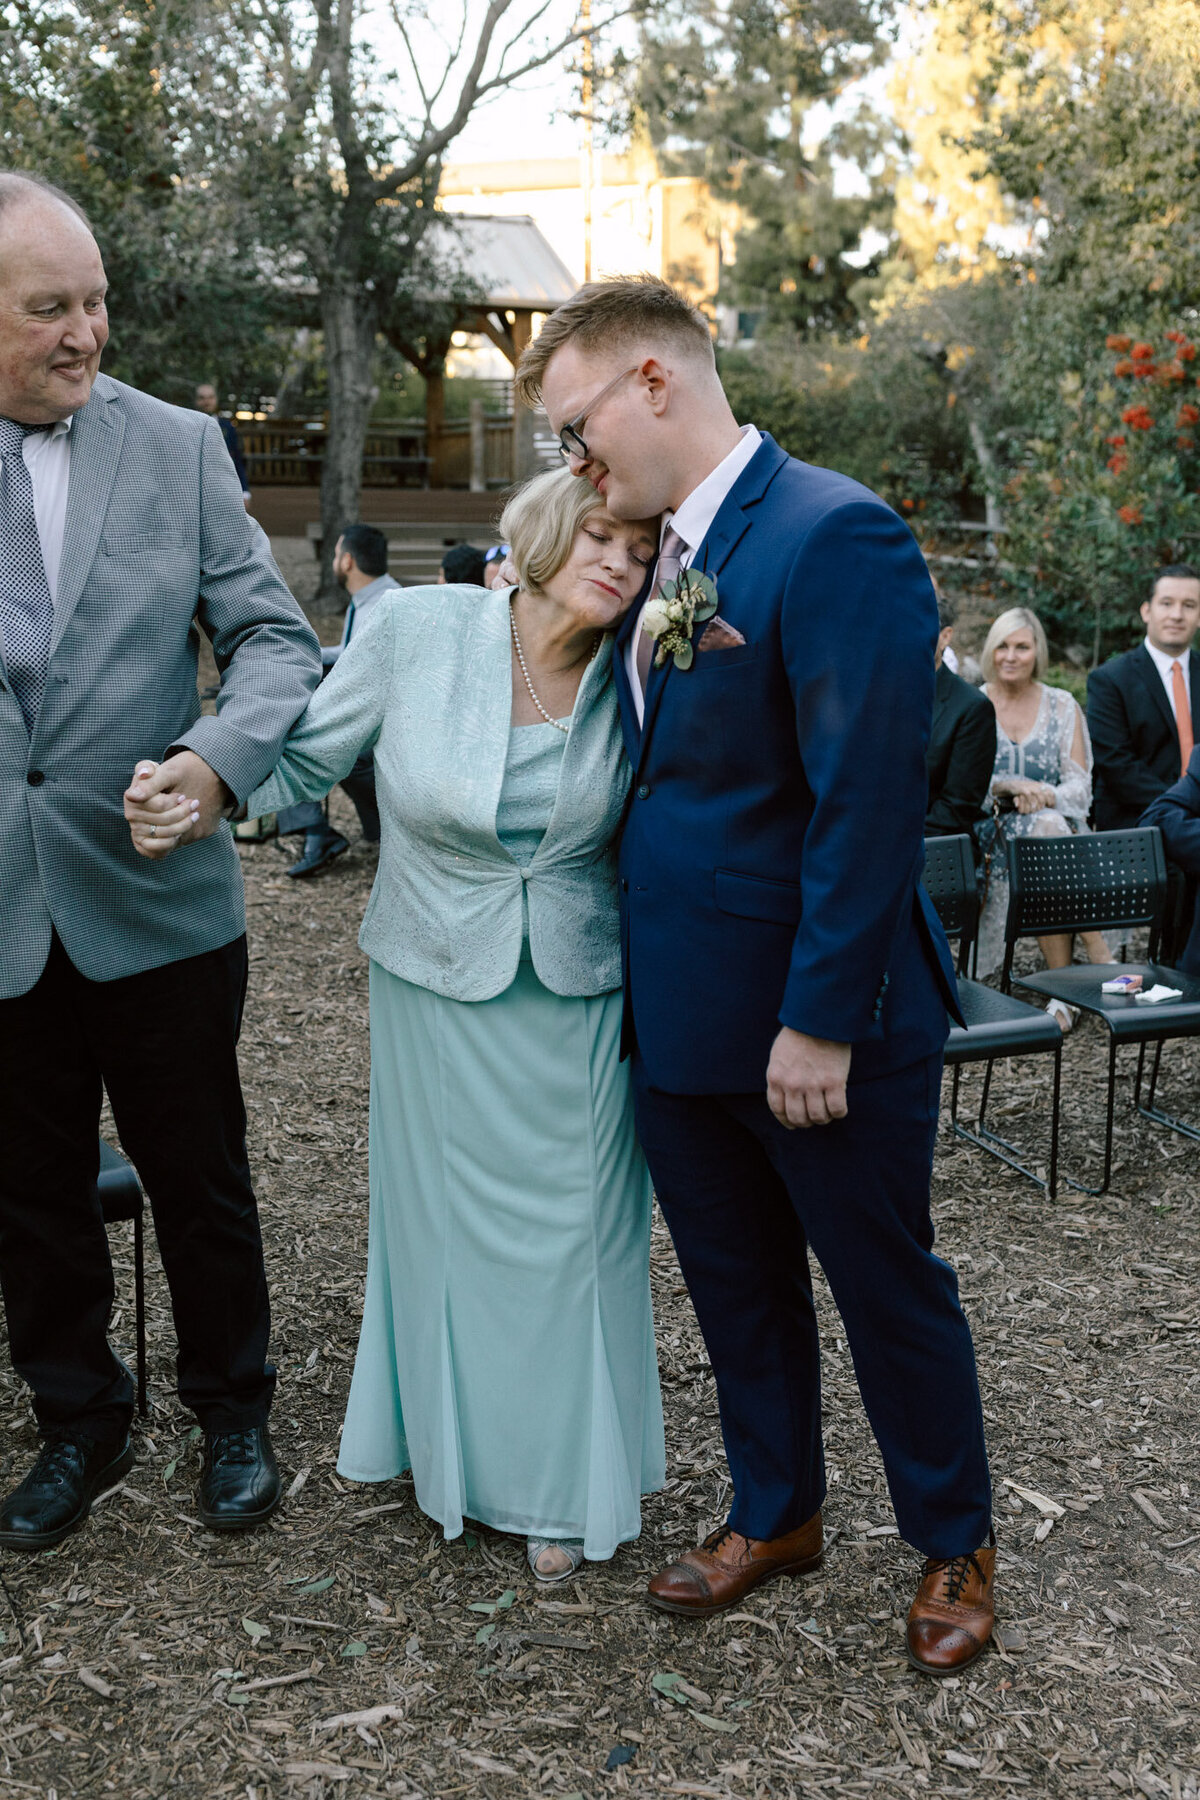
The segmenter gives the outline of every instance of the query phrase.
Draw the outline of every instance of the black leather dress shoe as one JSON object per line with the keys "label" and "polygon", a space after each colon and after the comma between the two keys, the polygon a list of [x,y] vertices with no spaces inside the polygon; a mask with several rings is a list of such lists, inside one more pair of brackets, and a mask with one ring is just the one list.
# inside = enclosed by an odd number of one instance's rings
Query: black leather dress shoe
{"label": "black leather dress shoe", "polygon": [[265,1522],[277,1507],[281,1496],[281,1482],[266,1424],[233,1432],[207,1434],[205,1442],[205,1455],[199,1495],[200,1518],[212,1530],[245,1529]]}
{"label": "black leather dress shoe", "polygon": [[0,1547],[38,1551],[58,1543],[87,1518],[94,1497],[115,1485],[131,1468],[134,1458],[130,1438],[97,1440],[82,1435],[50,1437],[43,1445],[29,1474],[0,1504]]}
{"label": "black leather dress shoe", "polygon": [[290,878],[303,878],[315,875],[331,865],[334,861],[349,850],[350,846],[347,840],[338,833],[311,833],[306,836],[303,854],[285,871]]}

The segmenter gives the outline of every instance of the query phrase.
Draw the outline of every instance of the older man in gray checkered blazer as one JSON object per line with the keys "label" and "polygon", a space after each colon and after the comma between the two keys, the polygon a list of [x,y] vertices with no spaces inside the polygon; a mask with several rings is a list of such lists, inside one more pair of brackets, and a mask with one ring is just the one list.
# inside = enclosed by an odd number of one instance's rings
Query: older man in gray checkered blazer
{"label": "older man in gray checkered blazer", "polygon": [[[319,648],[251,519],[215,421],[165,405],[97,372],[107,333],[104,266],[85,218],[67,197],[27,177],[0,173],[0,1014],[0,1275],[14,1367],[30,1386],[44,1445],[30,1474],[0,1505],[0,1545],[34,1550],[55,1543],[86,1517],[93,1497],[130,1467],[133,1383],[106,1340],[114,1283],[95,1185],[101,1084],[150,1199],[175,1317],[179,1390],[207,1436],[200,1514],[214,1528],[252,1525],[270,1516],[280,1489],[266,1425],[275,1375],[267,1360],[269,1306],[235,1051],[248,968],[240,869],[223,815],[265,777],[320,676]],[[138,854],[123,813],[123,793],[140,758],[159,764],[193,805],[188,845],[165,859]],[[222,680],[217,716],[200,716],[196,685],[198,630],[210,637]]]}

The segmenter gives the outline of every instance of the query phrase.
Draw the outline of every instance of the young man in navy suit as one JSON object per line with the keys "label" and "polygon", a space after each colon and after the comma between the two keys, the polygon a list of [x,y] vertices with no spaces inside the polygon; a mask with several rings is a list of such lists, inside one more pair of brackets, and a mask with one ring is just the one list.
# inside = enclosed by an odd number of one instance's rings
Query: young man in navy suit
{"label": "young man in navy suit", "polygon": [[[927,1558],[906,1633],[911,1661],[931,1674],[954,1674],[982,1651],[993,1629],[990,1480],[973,1350],[952,1271],[932,1253],[930,1181],[948,1008],[958,1005],[949,951],[920,882],[937,617],[933,589],[911,532],[876,496],[840,475],[798,463],[729,411],[704,317],[665,283],[649,277],[589,284],[550,317],[517,373],[522,398],[541,401],[574,473],[591,481],[617,517],[664,516],[655,582],[624,620],[613,655],[628,750],[635,772],[620,869],[626,1016],[640,1135],[712,1361],[735,1497],[727,1524],[652,1579],[649,1598],[662,1609],[698,1618],[739,1602],[759,1581],[812,1568],[821,1556],[824,1489],[818,1341],[808,1257],[817,1255],[844,1321],[865,1407],[882,1452],[900,1532]],[[694,618],[676,586],[682,569],[716,584]]]}

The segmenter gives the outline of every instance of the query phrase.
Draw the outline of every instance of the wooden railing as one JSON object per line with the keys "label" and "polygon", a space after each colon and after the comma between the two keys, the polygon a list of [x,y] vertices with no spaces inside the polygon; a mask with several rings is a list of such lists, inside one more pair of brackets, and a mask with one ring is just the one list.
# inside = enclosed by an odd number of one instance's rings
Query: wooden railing
{"label": "wooden railing", "polygon": [[[513,423],[510,415],[484,415],[484,485],[488,490],[508,486],[514,479]],[[468,420],[449,421],[443,426],[437,463],[438,486],[448,487],[470,487],[472,467],[471,425]]]}
{"label": "wooden railing", "polygon": [[[431,476],[438,487],[470,487],[472,472],[471,428],[468,420],[445,423],[437,447],[429,447],[424,420],[371,424],[364,446],[363,479],[366,486],[431,486]],[[327,433],[323,423],[300,420],[237,421],[251,486],[314,485],[320,482]],[[513,479],[513,424],[511,415],[489,415],[484,418],[484,478],[487,489],[506,487]]]}

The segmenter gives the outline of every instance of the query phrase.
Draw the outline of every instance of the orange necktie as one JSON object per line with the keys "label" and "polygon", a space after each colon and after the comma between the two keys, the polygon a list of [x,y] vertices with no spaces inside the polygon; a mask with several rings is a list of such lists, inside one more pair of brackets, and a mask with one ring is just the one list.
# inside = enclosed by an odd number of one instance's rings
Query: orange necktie
{"label": "orange necktie", "polygon": [[1194,738],[1190,707],[1181,662],[1175,659],[1171,666],[1173,700],[1181,753],[1181,776],[1187,773],[1188,765],[1194,746]]}

